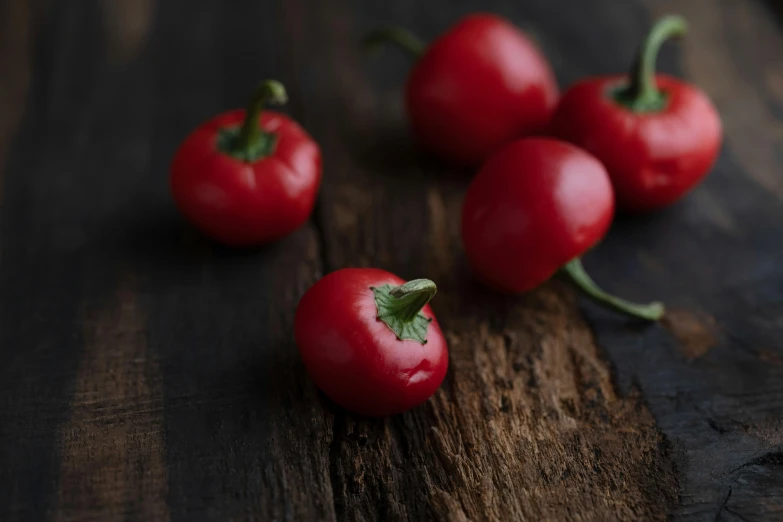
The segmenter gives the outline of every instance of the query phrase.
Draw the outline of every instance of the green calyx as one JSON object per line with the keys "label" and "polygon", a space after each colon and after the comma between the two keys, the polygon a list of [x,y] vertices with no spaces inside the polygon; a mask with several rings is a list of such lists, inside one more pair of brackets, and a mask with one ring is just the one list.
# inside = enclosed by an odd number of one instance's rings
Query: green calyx
{"label": "green calyx", "polygon": [[645,304],[639,304],[630,302],[607,293],[598,286],[587,273],[584,269],[580,259],[577,257],[563,266],[563,271],[569,276],[576,286],[597,303],[628,315],[650,321],[656,321],[664,315],[665,309],[662,303],[656,302]]}
{"label": "green calyx", "polygon": [[677,16],[668,16],[659,20],[649,32],[637,56],[629,75],[629,83],[613,90],[610,94],[617,103],[634,112],[640,113],[651,112],[658,112],[664,109],[668,103],[668,94],[658,89],[655,76],[655,65],[659,50],[664,42],[672,37],[684,35],[687,29],[687,24],[684,18]]}
{"label": "green calyx", "polygon": [[395,286],[388,284],[378,287],[370,287],[374,294],[377,310],[377,318],[384,322],[395,334],[399,340],[414,340],[425,345],[428,327],[432,320],[424,315],[421,310],[435,295],[437,291],[436,285],[432,281],[425,279],[416,279],[399,286]]}
{"label": "green calyx", "polygon": [[277,142],[277,134],[259,131],[257,138],[251,141],[246,145],[242,145],[241,132],[241,128],[226,128],[219,131],[217,144],[220,151],[231,156],[236,159],[243,162],[251,163],[269,156],[274,153]]}
{"label": "green calyx", "polygon": [[220,151],[240,161],[247,162],[254,162],[269,156],[274,153],[278,138],[276,134],[262,130],[259,123],[259,118],[264,107],[268,103],[279,105],[285,104],[287,100],[286,90],[280,82],[273,80],[266,80],[259,85],[254,92],[247,107],[245,117],[241,127],[233,127],[221,129],[218,136],[217,146]]}

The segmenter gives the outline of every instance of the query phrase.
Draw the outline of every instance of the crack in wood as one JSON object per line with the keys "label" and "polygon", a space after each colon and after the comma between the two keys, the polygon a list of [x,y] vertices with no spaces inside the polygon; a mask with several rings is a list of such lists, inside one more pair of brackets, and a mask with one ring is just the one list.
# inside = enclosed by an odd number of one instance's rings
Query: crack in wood
{"label": "crack in wood", "polygon": [[728,492],[726,496],[720,506],[715,516],[715,522],[719,522],[721,514],[726,507],[726,505],[732,494],[732,489],[733,488],[729,487]]}

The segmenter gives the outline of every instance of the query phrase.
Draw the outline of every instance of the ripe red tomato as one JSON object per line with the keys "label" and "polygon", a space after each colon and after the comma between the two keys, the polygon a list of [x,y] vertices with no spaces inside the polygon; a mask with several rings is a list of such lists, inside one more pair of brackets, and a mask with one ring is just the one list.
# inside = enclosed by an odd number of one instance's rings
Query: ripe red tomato
{"label": "ripe red tomato", "polygon": [[[321,178],[321,157],[318,145],[296,122],[282,114],[271,111],[260,112],[265,100],[272,95],[277,102],[285,101],[283,86],[272,81],[272,91],[266,82],[255,95],[247,111],[237,110],[221,114],[198,127],[181,145],[172,163],[170,181],[172,194],[180,210],[194,225],[211,238],[228,245],[245,246],[267,243],[288,235],[303,224],[312,212]],[[247,140],[241,140],[244,133]]]}
{"label": "ripe red tomato", "polygon": [[311,287],[300,300],[295,317],[295,338],[306,368],[316,385],[336,403],[350,411],[369,416],[384,416],[403,412],[423,402],[436,391],[445,376],[448,364],[447,344],[428,302],[435,294],[435,285],[429,280],[417,280],[406,283],[398,277],[383,270],[348,268],[328,274]]}

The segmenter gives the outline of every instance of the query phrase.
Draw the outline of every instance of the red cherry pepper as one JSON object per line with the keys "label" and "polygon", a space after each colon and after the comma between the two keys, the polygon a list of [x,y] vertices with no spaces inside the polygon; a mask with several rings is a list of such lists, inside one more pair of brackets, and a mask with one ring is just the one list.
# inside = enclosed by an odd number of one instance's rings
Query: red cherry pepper
{"label": "red cherry pepper", "polygon": [[503,18],[488,14],[473,14],[463,18],[427,48],[413,36],[400,28],[384,28],[371,33],[366,39],[367,44],[374,46],[384,41],[392,41],[419,57],[407,81],[406,104],[414,134],[423,146],[446,161],[465,166],[478,166],[501,146],[517,138],[545,131],[558,98],[558,88],[549,64],[533,43],[519,30]]}
{"label": "red cherry pepper", "polygon": [[601,160],[607,168],[615,190],[618,207],[627,211],[648,211],[669,205],[684,195],[705,177],[714,164],[720,149],[722,131],[719,115],[707,96],[700,90],[673,77],[653,74],[658,49],[667,38],[685,33],[686,25],[682,17],[667,17],[660,20],[649,33],[629,77],[615,76],[592,78],[577,83],[564,94],[552,123],[552,134],[584,148]]}
{"label": "red cherry pepper", "polygon": [[223,113],[203,124],[185,139],[176,154],[171,167],[170,185],[173,196],[181,212],[200,230],[217,241],[234,246],[250,246],[277,240],[291,233],[307,220],[313,208],[321,177],[321,157],[318,145],[297,123],[280,113],[262,110],[266,101],[280,104],[286,101],[285,89],[279,82],[267,81],[260,85],[254,94],[246,111],[238,110]]}
{"label": "red cherry pepper", "polygon": [[602,304],[643,319],[656,320],[664,313],[660,303],[639,306],[605,293],[592,281],[582,267],[579,257],[603,238],[611,223],[614,210],[614,201],[611,184],[606,170],[598,160],[586,152],[570,144],[550,138],[525,138],[509,144],[489,159],[473,180],[467,192],[462,211],[462,239],[467,257],[478,278],[495,289],[508,293],[520,293],[536,288],[562,267],[580,289]]}
{"label": "red cherry pepper", "polygon": [[331,273],[321,279],[306,292],[299,303],[295,318],[295,338],[306,368],[317,386],[336,403],[350,411],[369,416],[384,416],[399,413],[420,404],[432,395],[441,384],[448,366],[447,344],[428,303],[436,293],[435,284],[428,280],[414,280],[406,283],[398,277],[383,270],[347,268]]}

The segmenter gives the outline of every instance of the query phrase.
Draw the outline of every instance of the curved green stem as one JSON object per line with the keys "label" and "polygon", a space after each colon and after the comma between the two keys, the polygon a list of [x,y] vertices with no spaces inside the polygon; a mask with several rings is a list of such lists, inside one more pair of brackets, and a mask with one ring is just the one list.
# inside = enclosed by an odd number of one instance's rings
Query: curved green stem
{"label": "curved green stem", "polygon": [[614,296],[606,292],[599,287],[585,271],[579,258],[576,258],[564,265],[563,270],[569,275],[571,279],[581,290],[598,303],[605,306],[632,316],[652,321],[656,321],[663,316],[665,309],[662,303],[656,302],[645,304],[636,304]]}
{"label": "curved green stem", "polygon": [[387,325],[400,340],[411,339],[425,344],[428,325],[433,320],[423,315],[422,310],[427,303],[435,296],[437,289],[435,283],[427,279],[416,279],[399,286],[394,286],[387,284],[380,287],[372,287],[374,294],[377,310],[377,317]]}
{"label": "curved green stem", "polygon": [[285,88],[280,82],[273,80],[265,80],[255,90],[248,104],[243,122],[240,128],[230,127],[220,129],[218,136],[217,146],[220,151],[240,161],[247,162],[254,162],[273,154],[277,143],[277,134],[262,130],[259,121],[262,110],[267,103],[281,105],[287,102],[287,96]]}
{"label": "curved green stem", "polygon": [[620,89],[614,93],[615,100],[635,112],[654,112],[662,109],[666,103],[666,95],[657,88],[655,76],[655,66],[657,57],[662,44],[671,37],[684,35],[687,29],[687,24],[684,18],[680,16],[668,16],[659,20],[649,32],[639,51],[629,75],[630,79],[628,86]]}
{"label": "curved green stem", "polygon": [[374,50],[387,43],[391,43],[396,45],[410,54],[415,58],[419,58],[424,53],[425,47],[424,42],[404,28],[393,26],[388,26],[375,29],[366,35],[362,40],[363,46],[369,50]]}
{"label": "curved green stem", "polygon": [[247,106],[245,116],[238,139],[238,147],[248,150],[258,141],[262,133],[259,123],[259,118],[264,107],[268,103],[279,105],[284,105],[287,101],[287,94],[285,88],[280,82],[273,80],[265,80],[255,90]]}
{"label": "curved green stem", "polygon": [[416,279],[408,282],[391,290],[390,295],[395,298],[391,307],[391,313],[395,313],[403,320],[411,320],[417,315],[426,304],[430,302],[437,292],[437,287],[433,281],[426,279]]}

